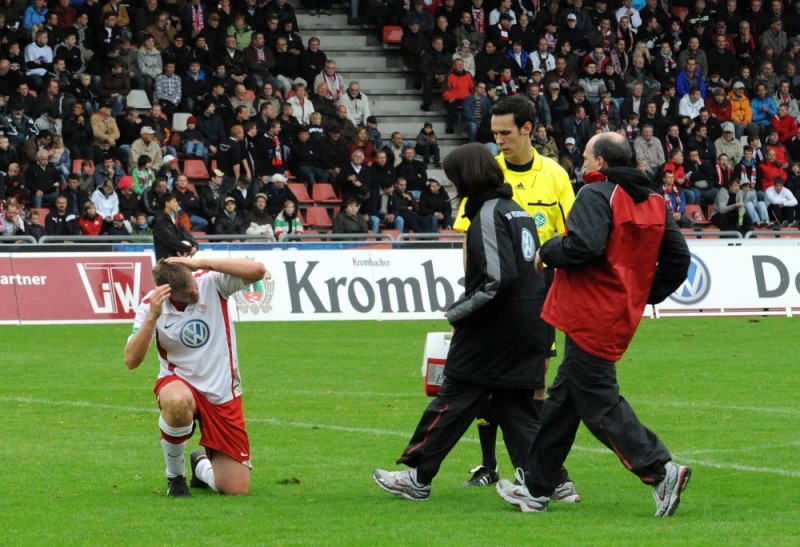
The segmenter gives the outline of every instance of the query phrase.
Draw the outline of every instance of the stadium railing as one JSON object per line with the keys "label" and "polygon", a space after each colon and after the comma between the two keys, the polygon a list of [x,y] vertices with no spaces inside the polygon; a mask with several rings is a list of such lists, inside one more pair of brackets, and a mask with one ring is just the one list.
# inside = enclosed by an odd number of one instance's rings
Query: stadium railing
{"label": "stadium railing", "polygon": [[0,236],[0,243],[23,244],[36,244],[37,242],[35,238],[31,236],[27,235],[19,236],[7,236]]}
{"label": "stadium railing", "polygon": [[299,242],[311,240],[315,242],[324,241],[354,241],[383,240],[391,242],[396,240],[391,234],[383,233],[348,234],[342,233],[332,234],[334,233],[312,233],[299,234],[295,233],[285,233],[279,238],[279,242]]}

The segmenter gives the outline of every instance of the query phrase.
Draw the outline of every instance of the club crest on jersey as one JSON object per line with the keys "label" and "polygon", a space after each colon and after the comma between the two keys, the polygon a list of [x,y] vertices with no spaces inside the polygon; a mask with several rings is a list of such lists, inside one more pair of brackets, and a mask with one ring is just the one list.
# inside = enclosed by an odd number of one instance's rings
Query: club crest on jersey
{"label": "club crest on jersey", "polygon": [[251,313],[256,316],[259,312],[268,313],[272,310],[271,302],[274,295],[274,280],[270,279],[264,279],[251,285],[246,289],[235,294],[235,299],[237,308],[240,314],[246,314]]}
{"label": "club crest on jersey", "polygon": [[536,249],[536,244],[535,239],[533,235],[527,228],[523,228],[521,232],[521,249],[523,257],[526,261],[530,262],[534,260]]}
{"label": "club crest on jersey", "polygon": [[182,328],[180,334],[181,342],[188,347],[193,348],[198,348],[203,346],[208,342],[210,335],[210,330],[208,325],[204,320],[194,319],[187,322]]}
{"label": "club crest on jersey", "polygon": [[546,225],[546,218],[544,214],[542,213],[536,213],[533,217],[534,222],[538,229]]}

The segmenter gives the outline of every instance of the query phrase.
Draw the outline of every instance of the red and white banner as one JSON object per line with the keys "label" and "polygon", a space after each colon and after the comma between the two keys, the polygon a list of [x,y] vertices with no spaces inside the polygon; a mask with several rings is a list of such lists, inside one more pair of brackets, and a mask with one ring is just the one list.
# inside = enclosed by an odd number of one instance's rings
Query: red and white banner
{"label": "red and white banner", "polygon": [[153,264],[150,253],[100,253],[82,256],[71,253],[60,253],[36,254],[26,253],[0,256],[0,323],[63,323],[130,322],[143,296],[152,289],[151,272]]}

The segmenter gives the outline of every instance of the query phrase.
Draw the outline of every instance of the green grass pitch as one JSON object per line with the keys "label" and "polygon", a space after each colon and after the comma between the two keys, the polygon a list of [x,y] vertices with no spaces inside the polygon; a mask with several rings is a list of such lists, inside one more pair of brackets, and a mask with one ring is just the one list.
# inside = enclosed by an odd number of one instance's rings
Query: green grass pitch
{"label": "green grass pitch", "polygon": [[[249,498],[220,497],[200,490],[187,500],[167,499],[153,388],[157,367],[154,349],[141,369],[128,372],[121,359],[129,325],[0,327],[0,344],[4,349],[0,403],[0,540],[5,545],[376,545],[797,545],[800,540],[800,479],[796,353],[798,338],[793,320],[781,318],[643,320],[635,341],[618,368],[622,391],[644,423],[659,434],[678,461],[692,466],[694,472],[677,515],[670,519],[655,519],[651,491],[625,470],[616,457],[582,428],[567,464],[584,500],[576,505],[554,504],[546,514],[521,514],[498,498],[493,488],[467,489],[460,486],[481,458],[474,426],[445,462],[427,503],[409,502],[383,493],[369,476],[374,467],[393,468],[427,401],[419,373],[425,332],[448,329],[444,322],[238,323],[238,341],[254,467]],[[497,445],[502,476],[513,474],[504,446]]]}

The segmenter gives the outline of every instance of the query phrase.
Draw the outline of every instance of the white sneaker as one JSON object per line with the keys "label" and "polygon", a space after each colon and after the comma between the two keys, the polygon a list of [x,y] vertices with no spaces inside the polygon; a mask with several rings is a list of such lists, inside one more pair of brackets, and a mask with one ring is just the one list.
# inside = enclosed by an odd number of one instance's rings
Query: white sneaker
{"label": "white sneaker", "polygon": [[379,487],[385,491],[412,501],[425,501],[430,497],[431,485],[419,485],[412,477],[412,470],[396,471],[387,471],[380,469],[376,469],[372,475],[374,480]]}
{"label": "white sneaker", "polygon": [[681,494],[686,487],[691,477],[691,468],[670,461],[665,466],[666,476],[659,484],[655,486],[653,492],[657,507],[655,517],[665,517],[672,516],[678,508]]}
{"label": "white sneaker", "polygon": [[558,485],[550,497],[551,500],[567,503],[577,503],[581,501],[581,498],[577,491],[576,487],[572,481],[566,481]]}
{"label": "white sneaker", "polygon": [[504,479],[499,481],[496,486],[496,491],[500,497],[510,504],[519,508],[521,512],[545,512],[549,503],[549,498],[545,496],[539,497],[532,496],[524,483],[524,474],[521,469],[517,469],[516,476],[518,484],[516,484]]}

